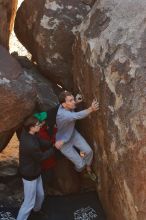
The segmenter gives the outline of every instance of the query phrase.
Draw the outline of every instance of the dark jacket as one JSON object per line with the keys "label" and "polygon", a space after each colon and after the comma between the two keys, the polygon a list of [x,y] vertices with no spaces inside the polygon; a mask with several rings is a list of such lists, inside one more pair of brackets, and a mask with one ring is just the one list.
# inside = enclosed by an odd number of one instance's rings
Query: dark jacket
{"label": "dark jacket", "polygon": [[[54,154],[54,150],[51,143],[48,141],[40,139],[37,135],[32,135],[27,132],[24,130],[23,130],[20,138],[19,157],[19,170],[21,177],[27,180],[33,180],[37,178],[41,173],[41,162]],[[44,152],[43,152],[40,150],[44,148],[48,148],[48,150]]]}

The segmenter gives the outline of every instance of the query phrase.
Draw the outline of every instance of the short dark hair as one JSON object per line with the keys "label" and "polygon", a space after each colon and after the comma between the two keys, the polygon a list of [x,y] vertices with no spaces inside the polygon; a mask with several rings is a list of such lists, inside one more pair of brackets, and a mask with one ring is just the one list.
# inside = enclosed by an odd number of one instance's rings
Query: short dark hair
{"label": "short dark hair", "polygon": [[31,127],[35,126],[37,122],[38,123],[39,122],[37,118],[33,116],[30,116],[30,117],[26,119],[24,123],[24,129],[25,127],[26,131],[29,131]]}
{"label": "short dark hair", "polygon": [[64,90],[66,91],[62,91],[59,96],[59,101],[61,105],[63,103],[66,102],[66,97],[68,96],[72,96],[72,93],[68,91]]}

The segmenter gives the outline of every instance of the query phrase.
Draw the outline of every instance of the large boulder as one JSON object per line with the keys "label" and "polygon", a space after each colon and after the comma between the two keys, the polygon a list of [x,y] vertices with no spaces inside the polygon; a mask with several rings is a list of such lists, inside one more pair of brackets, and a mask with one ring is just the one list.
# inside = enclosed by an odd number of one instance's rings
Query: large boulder
{"label": "large boulder", "polygon": [[13,52],[11,55],[18,61],[22,68],[25,76],[29,81],[30,83],[34,85],[36,92],[37,96],[36,105],[36,109],[34,110],[42,111],[46,111],[54,107],[58,104],[58,94],[60,93],[61,89],[55,84],[51,83],[48,79],[41,75],[40,71],[38,70],[38,66],[36,65],[27,58],[28,57],[23,56],[19,56],[17,52]]}
{"label": "large boulder", "polygon": [[18,0],[0,0],[0,45],[1,43],[4,47],[8,48],[10,32],[12,31],[14,20],[16,12]]}
{"label": "large boulder", "polygon": [[21,67],[17,61],[12,57],[9,54],[6,49],[4,49],[1,45],[0,47],[0,133],[2,133],[10,130],[18,126],[24,119],[27,116],[32,112],[35,106],[36,98],[36,94],[34,86],[29,82],[29,78],[25,76]]}
{"label": "large boulder", "polygon": [[28,50],[32,54],[33,60],[35,60],[43,74],[56,83],[58,83],[66,88],[72,88],[72,77],[71,73],[73,56],[72,53],[72,47],[75,37],[76,25],[79,25],[90,9],[90,7],[78,0],[61,0],[57,1],[53,0],[25,0],[20,7],[17,12],[15,23],[15,32],[17,36],[20,41]]}
{"label": "large boulder", "polygon": [[84,95],[84,99],[89,106],[94,96],[99,102],[100,109],[98,113],[93,113],[91,117],[86,121],[86,134],[91,145],[93,146],[95,154],[94,167],[99,177],[99,183],[97,187],[101,201],[109,219],[114,220],[146,220],[146,123],[146,91],[145,87],[146,83],[146,13],[146,1],[142,0],[104,0],[97,1],[88,15],[87,19],[82,23],[79,29],[80,33],[77,37],[74,46],[74,82],[77,86],[77,89]]}
{"label": "large boulder", "polygon": [[[8,125],[4,130],[0,132],[0,151],[6,147],[14,133],[17,130],[18,137],[20,135],[21,129],[23,122],[24,118],[30,115],[34,112],[46,111],[51,108],[58,104],[58,98],[55,92],[58,91],[58,88],[42,76],[37,69],[37,67],[33,64],[25,57],[20,57],[16,54],[13,54],[13,59],[4,49],[5,55],[3,53],[3,60],[1,60],[0,64],[3,74],[1,83],[9,80],[9,84],[3,85],[0,89],[4,95],[0,98],[0,102],[2,103],[4,110],[2,111],[6,111],[8,115],[3,115],[3,121],[5,117],[9,117],[10,123],[13,119],[13,127],[7,122],[5,123],[5,127],[7,123]],[[13,105],[13,100],[11,100],[11,96],[11,92],[15,93],[16,97],[14,101],[19,103]],[[7,109],[5,105],[4,100],[9,103],[10,107]],[[14,58],[18,60],[22,67],[14,60]],[[17,121],[18,114],[21,116]],[[8,85],[9,90],[7,92],[7,85]],[[20,102],[22,97],[23,104]],[[4,123],[3,122],[0,119],[0,123]],[[7,63],[10,63],[8,68]],[[14,82],[14,76],[16,78]],[[13,78],[9,77],[8,76],[12,76]],[[7,74],[7,79],[5,78]],[[9,97],[7,97],[10,92]],[[16,108],[18,104],[18,109]],[[6,88],[7,94],[5,91]],[[6,58],[7,55],[7,60]],[[2,105],[1,108],[2,110]],[[14,123],[15,120],[15,125]]]}
{"label": "large boulder", "polygon": [[56,85],[52,84],[52,83],[42,76],[36,68],[31,68],[33,69],[24,69],[24,73],[26,77],[29,77],[29,79],[35,87],[35,89],[37,94],[36,109],[34,110],[39,111],[46,111],[56,106],[59,102],[58,103],[58,98],[56,94],[55,93]]}

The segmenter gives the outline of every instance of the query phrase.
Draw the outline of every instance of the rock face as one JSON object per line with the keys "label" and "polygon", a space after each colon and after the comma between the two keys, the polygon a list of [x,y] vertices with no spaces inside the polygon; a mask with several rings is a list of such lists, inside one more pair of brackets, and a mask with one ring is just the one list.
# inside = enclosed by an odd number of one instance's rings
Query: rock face
{"label": "rock face", "polygon": [[72,45],[74,41],[75,37],[76,25],[79,25],[83,19],[90,9],[90,7],[78,0],[61,0],[57,1],[49,0],[32,0],[30,1],[24,1],[20,7],[17,13],[15,27],[15,32],[18,38],[21,42],[28,50],[32,54],[33,58],[38,64],[40,69],[47,77],[55,82],[60,84],[65,87],[71,89],[72,85],[72,77],[71,73],[73,56],[72,55]]}
{"label": "rock face", "polygon": [[75,193],[79,192],[81,187],[80,184],[80,179],[77,173],[74,169],[73,164],[67,159],[63,156],[59,156],[61,157],[57,160],[57,163],[55,167],[54,168],[54,178],[49,182],[52,184],[47,184],[47,181],[46,183],[47,187],[46,187],[49,194],[51,194],[51,189],[50,185],[52,185],[52,189],[53,189],[52,193],[55,194],[63,195],[68,194]]}
{"label": "rock face", "polygon": [[41,111],[46,111],[51,108],[57,105],[58,103],[58,98],[54,91],[53,84],[42,76],[36,69],[27,70],[29,69],[24,69],[24,74],[28,77],[35,87],[37,95],[36,110]]}
{"label": "rock face", "polygon": [[74,46],[74,81],[78,88],[83,94],[88,105],[95,96],[100,104],[100,108],[99,113],[95,113],[87,120],[86,133],[90,143],[94,146],[95,156],[94,166],[99,176],[99,180],[98,191],[104,208],[107,213],[108,219],[115,220],[146,220],[146,170],[145,168],[146,154],[146,91],[145,87],[146,81],[146,71],[145,67],[146,61],[146,50],[145,46],[146,32],[146,1],[142,0],[102,0],[95,3],[87,18],[80,26],[80,33],[77,37]]}
{"label": "rock face", "polygon": [[18,56],[18,54],[16,53],[12,53],[13,57],[17,59],[18,63],[19,62],[23,69],[24,73],[25,76],[34,87],[37,95],[36,106],[36,111],[46,111],[51,108],[57,105],[58,103],[58,98],[56,94],[58,90],[60,90],[56,85],[52,83],[47,79],[43,76],[42,76],[38,70],[36,65],[35,65],[26,57],[22,56]]}
{"label": "rock face", "polygon": [[8,48],[9,38],[10,33],[12,29],[15,15],[17,6],[18,0],[0,0],[0,19],[1,23],[0,32],[0,45],[1,43],[4,47]]}
{"label": "rock face", "polygon": [[87,5],[90,5],[91,8],[94,4],[96,0],[80,0]]}
{"label": "rock face", "polygon": [[21,67],[17,61],[12,57],[9,54],[1,45],[0,47],[0,133],[6,132],[16,127],[23,121],[25,117],[29,115],[33,111],[35,104],[36,98],[36,94],[35,90],[33,86],[28,80],[28,79],[23,73],[23,71]]}

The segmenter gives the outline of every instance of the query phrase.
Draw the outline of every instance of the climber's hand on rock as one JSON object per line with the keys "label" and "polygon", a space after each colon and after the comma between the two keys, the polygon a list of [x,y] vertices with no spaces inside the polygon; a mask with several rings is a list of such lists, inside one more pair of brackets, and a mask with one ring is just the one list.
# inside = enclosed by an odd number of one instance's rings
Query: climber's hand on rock
{"label": "climber's hand on rock", "polygon": [[94,112],[98,110],[99,110],[99,102],[95,99],[94,99],[91,105],[92,112]]}

